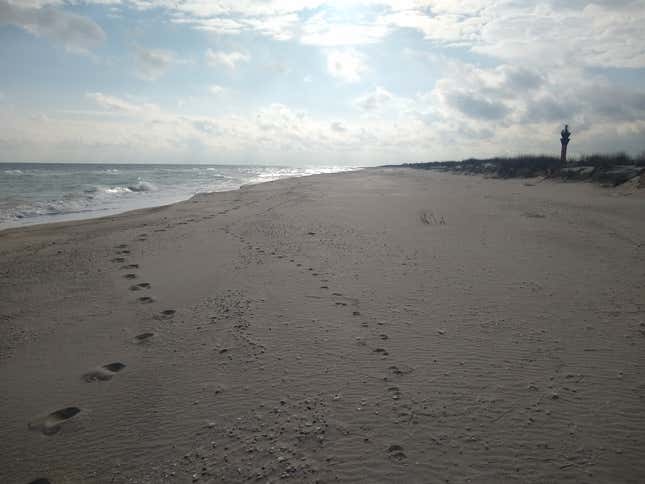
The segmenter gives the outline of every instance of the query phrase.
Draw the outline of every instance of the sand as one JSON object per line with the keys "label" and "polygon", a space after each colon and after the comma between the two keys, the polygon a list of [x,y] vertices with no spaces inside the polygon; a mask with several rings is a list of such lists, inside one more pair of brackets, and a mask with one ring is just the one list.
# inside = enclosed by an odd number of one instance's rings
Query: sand
{"label": "sand", "polygon": [[41,477],[53,483],[100,482],[475,482],[645,482],[645,198],[642,191],[626,193],[587,184],[491,179],[400,169],[373,169],[360,172],[291,179],[196,198],[183,203],[95,220],[0,231],[0,483],[27,483]]}

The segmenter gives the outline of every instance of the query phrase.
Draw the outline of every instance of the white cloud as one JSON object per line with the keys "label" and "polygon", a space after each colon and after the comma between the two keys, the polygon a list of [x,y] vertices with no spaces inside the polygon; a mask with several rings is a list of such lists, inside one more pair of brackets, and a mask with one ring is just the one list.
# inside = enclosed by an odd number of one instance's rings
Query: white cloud
{"label": "white cloud", "polygon": [[[643,0],[541,0],[347,0],[222,0],[215,2],[200,0],[85,0],[89,3],[110,4],[111,8],[128,6],[143,10],[160,8],[167,11],[170,21],[226,35],[254,32],[280,40],[296,39],[303,43],[327,47],[360,45],[379,42],[396,29],[411,29],[422,33],[426,39],[438,43],[462,46],[505,60],[529,59],[540,64],[559,65],[571,64],[595,66],[636,68],[645,67],[645,6]],[[31,0],[17,1],[0,0],[0,18],[36,33],[61,40],[68,46],[83,49],[91,48],[106,36],[97,24],[86,18],[57,9],[66,3],[61,0]]]}
{"label": "white cloud", "polygon": [[217,96],[218,96],[225,92],[226,89],[220,85],[214,84],[210,86],[209,87],[209,91],[212,95]]}
{"label": "white cloud", "polygon": [[327,47],[360,45],[379,42],[396,29],[411,29],[422,33],[426,39],[443,44],[462,46],[503,59],[524,59],[528,57],[541,64],[548,63],[554,65],[573,62],[582,65],[617,67],[645,67],[645,6],[642,0],[609,1],[605,0],[582,0],[576,1],[544,0],[540,2],[525,0],[310,0],[297,1],[260,0],[205,2],[198,0],[187,0],[181,3],[138,0],[137,6],[142,9],[162,6],[173,12],[173,21],[224,34],[238,34],[248,30],[282,40],[296,38],[303,43]]}
{"label": "white cloud", "polygon": [[174,55],[169,51],[157,49],[148,49],[140,47],[137,47],[135,51],[137,70],[137,76],[143,80],[154,81],[161,77],[166,71],[169,66],[174,60]]}
{"label": "white cloud", "polygon": [[160,110],[157,105],[149,103],[134,103],[118,97],[98,92],[91,93],[86,93],[86,98],[92,101],[101,108],[106,111],[118,113],[123,115],[139,117],[144,116],[153,116],[159,114]]}
{"label": "white cloud", "polygon": [[230,52],[213,51],[211,48],[206,51],[206,61],[212,66],[223,66],[233,70],[241,63],[246,63],[250,61],[250,56],[246,53],[234,51]]}
{"label": "white cloud", "polygon": [[268,36],[281,41],[289,40],[293,37],[294,31],[299,21],[299,15],[291,13],[293,14],[278,15],[269,17],[245,19],[245,26],[250,29],[257,31],[264,35]]}
{"label": "white cloud", "polygon": [[106,109],[120,111],[128,113],[134,113],[139,112],[139,109],[135,106],[121,99],[98,92],[88,93],[86,95],[87,98],[92,100],[97,103],[101,107]]}
{"label": "white cloud", "polygon": [[645,6],[641,0],[619,4],[600,5],[589,2],[578,2],[579,9],[562,5],[559,9],[547,2],[534,6],[526,4],[519,8],[491,9],[482,18],[487,22],[469,45],[476,51],[509,61],[528,59],[541,66],[559,66],[574,65],[604,67],[645,67]]}
{"label": "white cloud", "polygon": [[366,19],[356,18],[349,19],[339,18],[330,18],[329,14],[325,12],[321,12],[308,18],[303,24],[301,29],[299,38],[302,43],[327,47],[350,46],[375,43],[383,39],[390,29],[387,25],[375,23]]}
{"label": "white cloud", "polygon": [[10,2],[6,0],[0,0],[0,25],[11,24],[19,27],[36,36],[48,38],[65,46],[68,51],[84,53],[96,47],[104,41],[106,36],[102,28],[92,20],[86,17],[60,10],[51,5],[42,6],[37,2]]}
{"label": "white cloud", "polygon": [[333,77],[341,81],[349,83],[356,83],[360,81],[363,74],[367,71],[368,67],[364,56],[355,50],[349,49],[347,50],[332,50],[327,52],[327,66],[329,74]]}

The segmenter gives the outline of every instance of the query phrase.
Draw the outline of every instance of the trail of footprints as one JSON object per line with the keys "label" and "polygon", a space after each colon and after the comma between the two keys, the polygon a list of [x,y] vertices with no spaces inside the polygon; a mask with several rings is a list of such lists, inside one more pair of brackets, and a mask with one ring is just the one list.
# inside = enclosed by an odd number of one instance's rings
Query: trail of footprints
{"label": "trail of footprints", "polygon": [[[224,231],[229,235],[235,237],[245,246],[247,250],[252,251],[259,257],[268,255],[279,261],[289,261],[301,272],[309,273],[314,277],[321,277],[325,275],[312,267],[307,267],[289,256],[282,254],[277,250],[263,249],[246,240],[244,236],[233,233],[228,226]],[[358,299],[346,296],[339,292],[331,292],[330,297],[335,307],[342,308],[350,308],[352,316],[356,318],[362,316],[359,307],[360,303]],[[388,447],[386,452],[389,459],[396,463],[404,463],[407,457],[402,446],[394,443]],[[383,396],[398,406],[401,402],[402,396],[400,388],[396,386],[387,386]],[[391,374],[393,378],[400,378],[411,373],[415,370],[407,365],[390,365],[387,369]],[[383,360],[387,360],[390,354],[386,348],[378,346],[371,350],[373,354]],[[329,280],[325,278],[320,278],[320,289],[324,291],[330,291]],[[389,339],[389,335],[380,332],[377,337],[383,345]],[[443,217],[438,221],[433,218],[432,223],[445,225]],[[360,337],[358,343],[363,346],[368,346],[364,339]],[[360,325],[364,328],[369,328],[369,323],[363,320]],[[307,236],[312,237],[316,236],[316,232],[308,232]],[[376,325],[381,326],[386,323],[378,321]],[[389,378],[385,376],[384,381],[388,382]],[[402,414],[406,414],[404,410]]]}
{"label": "trail of footprints", "polygon": [[[48,414],[37,416],[28,423],[28,428],[48,436],[58,433],[64,424],[82,412],[81,408],[74,406],[70,406],[52,412]],[[88,383],[108,381],[127,367],[119,361],[99,366],[81,375],[81,379]],[[115,264],[121,264],[120,269],[126,271],[132,271],[140,268],[139,264],[128,262],[125,256],[132,254],[127,244],[120,244],[115,247],[115,257],[110,260]],[[144,332],[135,336],[131,342],[137,344],[144,344],[156,335],[152,332]],[[172,309],[166,309],[157,314],[155,319],[170,319],[175,315],[176,311]],[[151,283],[143,282],[129,286],[130,291],[139,291],[151,289]],[[141,304],[153,304],[156,300],[149,296],[142,296],[136,299]],[[127,280],[133,280],[138,278],[138,274],[134,272],[127,272],[122,276]],[[45,478],[39,478],[32,481],[32,484],[43,484],[51,482]],[[148,234],[140,234],[136,240],[145,241]]]}

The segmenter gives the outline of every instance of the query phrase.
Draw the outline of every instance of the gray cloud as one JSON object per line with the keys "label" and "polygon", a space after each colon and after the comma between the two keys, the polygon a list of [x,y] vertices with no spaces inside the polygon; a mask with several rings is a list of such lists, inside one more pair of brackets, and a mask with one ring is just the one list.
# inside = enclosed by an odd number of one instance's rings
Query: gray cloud
{"label": "gray cloud", "polygon": [[377,111],[392,100],[393,96],[386,90],[378,86],[376,89],[358,98],[354,101],[354,105],[359,109],[363,111]]}
{"label": "gray cloud", "polygon": [[37,36],[46,37],[64,45],[70,51],[85,52],[97,46],[105,40],[105,33],[101,27],[89,18],[57,9],[51,6],[46,6],[42,8],[37,8],[26,6],[19,6],[4,0],[0,0],[0,24],[15,25]]}
{"label": "gray cloud", "polygon": [[610,121],[633,121],[645,119],[645,91],[630,90],[616,86],[610,86],[594,86],[587,89],[584,94],[590,101],[590,107],[593,113],[598,117]]}
{"label": "gray cloud", "polygon": [[333,131],[341,133],[346,132],[347,130],[346,126],[341,122],[334,122],[332,123],[331,123],[330,127]]}
{"label": "gray cloud", "polygon": [[175,57],[170,52],[163,50],[148,49],[137,47],[135,52],[137,65],[137,76],[142,79],[150,81],[155,80],[162,76]]}
{"label": "gray cloud", "polygon": [[502,69],[504,76],[504,86],[510,89],[523,91],[536,89],[543,85],[545,81],[544,77],[540,74],[527,68],[505,65]]}
{"label": "gray cloud", "polygon": [[550,95],[546,95],[532,99],[527,99],[526,111],[521,121],[527,123],[552,122],[557,123],[561,123],[571,119],[579,113],[582,108],[579,104],[573,101],[566,96],[557,97]]}
{"label": "gray cloud", "polygon": [[503,102],[496,100],[492,100],[484,98],[472,93],[458,92],[450,92],[446,94],[446,99],[449,105],[469,117],[478,119],[491,120],[498,120],[503,118],[509,113],[509,109]]}

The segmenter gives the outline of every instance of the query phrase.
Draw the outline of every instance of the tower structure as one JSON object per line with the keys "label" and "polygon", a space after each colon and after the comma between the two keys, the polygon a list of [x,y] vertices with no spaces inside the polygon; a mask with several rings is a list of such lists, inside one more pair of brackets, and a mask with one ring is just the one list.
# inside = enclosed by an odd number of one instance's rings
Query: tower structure
{"label": "tower structure", "polygon": [[567,160],[567,149],[570,139],[571,133],[568,128],[568,125],[565,125],[565,128],[561,132],[561,146],[562,144],[561,153],[561,162],[564,164]]}

